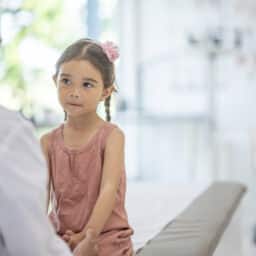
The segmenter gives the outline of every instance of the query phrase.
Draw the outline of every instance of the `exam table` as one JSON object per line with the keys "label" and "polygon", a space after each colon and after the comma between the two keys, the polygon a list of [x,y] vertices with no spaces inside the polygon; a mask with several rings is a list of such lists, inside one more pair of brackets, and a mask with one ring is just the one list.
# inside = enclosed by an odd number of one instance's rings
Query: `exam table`
{"label": "exam table", "polygon": [[174,256],[222,256],[226,255],[241,256],[241,234],[239,228],[239,206],[242,198],[246,191],[246,187],[241,184],[230,182],[216,182],[212,184],[174,186],[150,184],[128,184],[127,199],[127,207],[130,223],[135,231],[133,238],[134,246],[138,256],[165,256],[169,255]]}

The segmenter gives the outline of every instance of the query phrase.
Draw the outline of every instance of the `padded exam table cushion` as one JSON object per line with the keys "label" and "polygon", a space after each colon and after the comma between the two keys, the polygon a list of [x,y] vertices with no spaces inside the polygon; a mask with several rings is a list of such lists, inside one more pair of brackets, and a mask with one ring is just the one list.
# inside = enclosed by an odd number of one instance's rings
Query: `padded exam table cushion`
{"label": "padded exam table cushion", "polygon": [[209,256],[213,254],[223,233],[231,220],[233,214],[236,210],[243,195],[246,191],[246,187],[241,184],[230,182],[215,182],[189,205],[183,212],[172,221],[154,238],[149,241],[136,255],[143,256]]}

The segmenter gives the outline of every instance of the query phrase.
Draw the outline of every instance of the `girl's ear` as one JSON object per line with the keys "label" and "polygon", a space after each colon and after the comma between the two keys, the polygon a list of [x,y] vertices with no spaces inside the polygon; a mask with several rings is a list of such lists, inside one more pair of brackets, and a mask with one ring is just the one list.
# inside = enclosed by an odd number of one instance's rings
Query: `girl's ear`
{"label": "girl's ear", "polygon": [[101,98],[101,101],[103,101],[109,97],[112,93],[114,89],[114,88],[112,85],[111,87],[105,88],[103,90]]}

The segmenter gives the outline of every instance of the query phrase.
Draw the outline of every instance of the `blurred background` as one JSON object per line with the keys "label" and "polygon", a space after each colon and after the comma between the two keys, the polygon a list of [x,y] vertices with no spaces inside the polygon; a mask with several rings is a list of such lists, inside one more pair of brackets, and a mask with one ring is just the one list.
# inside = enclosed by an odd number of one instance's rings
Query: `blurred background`
{"label": "blurred background", "polygon": [[[0,52],[0,104],[19,111],[35,125],[38,136],[63,121],[64,115],[58,103],[52,78],[55,62],[64,48],[69,44],[82,37],[88,37],[103,41],[112,40],[119,44],[121,57],[116,66],[118,92],[113,99],[111,108],[113,121],[117,123],[124,129],[126,136],[126,170],[130,182],[157,182],[161,184],[200,184],[220,180],[237,181],[246,184],[249,190],[245,199],[242,224],[243,236],[243,255],[256,255],[253,240],[256,218],[256,37],[256,0],[97,0],[76,0],[72,1],[50,0],[39,1],[35,0],[1,0],[0,5],[2,46]],[[104,117],[104,108],[100,105],[98,113]]]}

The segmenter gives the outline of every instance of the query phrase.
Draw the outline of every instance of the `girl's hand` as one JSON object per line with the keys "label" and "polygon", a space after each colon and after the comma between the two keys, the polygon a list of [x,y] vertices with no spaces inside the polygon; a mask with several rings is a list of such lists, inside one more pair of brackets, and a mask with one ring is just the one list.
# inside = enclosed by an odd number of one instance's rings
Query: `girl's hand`
{"label": "girl's hand", "polygon": [[68,243],[71,236],[71,235],[67,235],[71,233],[72,233],[73,236],[74,233],[73,232],[69,230],[70,231],[68,231],[64,233],[66,234],[62,235],[62,239],[67,243]]}
{"label": "girl's hand", "polygon": [[97,256],[98,254],[98,247],[92,233],[89,231],[87,231],[86,236],[79,244],[74,250],[74,256]]}
{"label": "girl's hand", "polygon": [[123,231],[122,232],[117,238],[116,241],[117,243],[121,243],[127,241],[128,238],[132,235],[133,235],[134,231],[132,229],[128,229]]}
{"label": "girl's hand", "polygon": [[68,229],[62,237],[64,241],[65,240],[68,244],[71,250],[73,251],[76,246],[85,238],[85,235],[82,233],[74,233],[73,231],[69,230]]}

